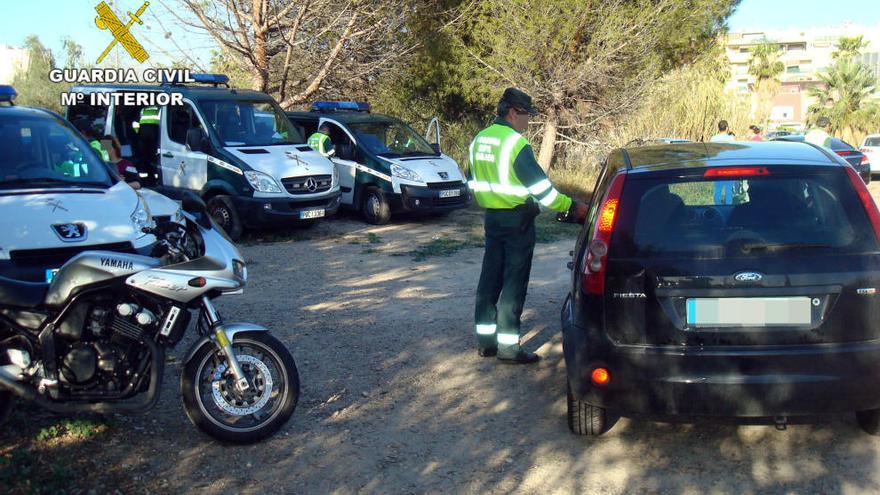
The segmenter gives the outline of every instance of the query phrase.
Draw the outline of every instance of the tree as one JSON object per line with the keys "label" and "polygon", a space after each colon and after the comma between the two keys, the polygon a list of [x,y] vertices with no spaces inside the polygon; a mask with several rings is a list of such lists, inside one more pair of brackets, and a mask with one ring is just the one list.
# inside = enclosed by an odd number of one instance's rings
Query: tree
{"label": "tree", "polygon": [[58,112],[62,110],[60,102],[60,94],[68,89],[64,83],[53,83],[49,81],[48,76],[49,72],[56,67],[54,56],[51,51],[43,45],[37,36],[33,35],[25,38],[24,47],[28,52],[28,60],[26,66],[18,68],[14,74],[12,84],[19,94],[15,103],[22,105],[47,108]]}
{"label": "tree", "polygon": [[876,89],[877,81],[870,69],[852,58],[839,58],[827,73],[818,75],[823,85],[809,89],[809,95],[817,100],[808,108],[809,122],[814,122],[820,116],[828,116],[831,122],[831,132],[842,135],[845,139],[854,139],[856,134],[869,132],[876,126],[880,112],[877,105],[868,99]]}
{"label": "tree", "polygon": [[466,4],[451,31],[459,66],[450,68],[460,74],[450,79],[459,85],[456,91],[477,107],[492,108],[506,86],[517,86],[531,94],[541,110],[539,163],[546,169],[550,168],[558,144],[580,144],[604,129],[613,127],[618,118],[639,107],[646,92],[666,70],[687,62],[711,45],[738,1],[674,0],[546,0],[538,3],[524,0],[485,0]]}
{"label": "tree", "polygon": [[779,44],[765,39],[750,49],[751,57],[749,62],[748,73],[756,78],[754,86],[756,97],[756,113],[759,119],[764,122],[765,128],[771,112],[773,99],[778,91],[780,84],[778,77],[785,69],[785,65],[778,60],[779,52]]}
{"label": "tree", "polygon": [[331,93],[362,84],[368,78],[375,75],[407,49],[398,42],[408,10],[402,0],[301,0],[297,1],[277,0],[224,0],[216,2],[204,2],[196,0],[180,0],[190,17],[177,16],[185,24],[205,31],[220,45],[223,55],[249,69],[252,89],[274,94],[284,108],[305,102],[320,91]]}
{"label": "tree", "polygon": [[82,46],[70,37],[66,36],[62,38],[62,47],[66,55],[66,67],[71,68],[81,67],[83,64],[83,51]]}
{"label": "tree", "polygon": [[864,40],[862,35],[852,37],[841,37],[838,42],[836,51],[831,54],[832,60],[849,59],[855,58],[860,55],[861,51],[869,45],[869,42]]}

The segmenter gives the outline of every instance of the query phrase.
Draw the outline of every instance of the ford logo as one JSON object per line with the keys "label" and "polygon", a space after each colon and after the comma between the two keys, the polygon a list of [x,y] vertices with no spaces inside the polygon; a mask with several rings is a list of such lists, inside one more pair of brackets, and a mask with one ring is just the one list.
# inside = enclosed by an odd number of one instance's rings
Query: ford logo
{"label": "ford logo", "polygon": [[763,274],[755,272],[750,272],[741,272],[734,275],[734,279],[739,282],[755,282],[763,280]]}

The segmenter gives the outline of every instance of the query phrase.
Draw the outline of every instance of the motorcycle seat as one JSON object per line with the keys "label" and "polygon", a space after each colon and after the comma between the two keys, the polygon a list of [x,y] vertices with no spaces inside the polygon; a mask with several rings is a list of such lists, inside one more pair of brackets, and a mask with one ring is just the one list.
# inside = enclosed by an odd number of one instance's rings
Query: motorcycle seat
{"label": "motorcycle seat", "polygon": [[17,307],[32,308],[40,305],[44,303],[49,286],[49,284],[23,281],[0,277],[0,305]]}

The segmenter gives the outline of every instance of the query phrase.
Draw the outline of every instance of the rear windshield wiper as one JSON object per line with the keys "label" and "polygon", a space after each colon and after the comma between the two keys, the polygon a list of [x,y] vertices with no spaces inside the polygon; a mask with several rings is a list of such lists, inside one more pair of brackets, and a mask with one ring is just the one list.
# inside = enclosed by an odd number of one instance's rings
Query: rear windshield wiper
{"label": "rear windshield wiper", "polygon": [[742,250],[745,252],[758,251],[778,251],[792,249],[825,249],[835,247],[829,244],[817,243],[747,243],[742,246]]}

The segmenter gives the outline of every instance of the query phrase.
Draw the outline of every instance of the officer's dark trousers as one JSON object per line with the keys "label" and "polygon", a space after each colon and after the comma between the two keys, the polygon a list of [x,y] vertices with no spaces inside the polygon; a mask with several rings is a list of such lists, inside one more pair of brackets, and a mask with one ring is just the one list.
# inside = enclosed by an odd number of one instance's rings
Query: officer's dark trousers
{"label": "officer's dark trousers", "polygon": [[534,222],[530,221],[524,232],[520,229],[521,217],[518,211],[511,210],[487,210],[485,217],[485,252],[476,296],[475,321],[479,349],[498,348],[498,356],[502,358],[514,356],[520,350],[519,345],[520,321],[527,290],[535,242],[535,231]]}

